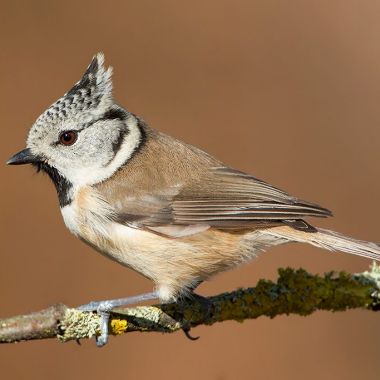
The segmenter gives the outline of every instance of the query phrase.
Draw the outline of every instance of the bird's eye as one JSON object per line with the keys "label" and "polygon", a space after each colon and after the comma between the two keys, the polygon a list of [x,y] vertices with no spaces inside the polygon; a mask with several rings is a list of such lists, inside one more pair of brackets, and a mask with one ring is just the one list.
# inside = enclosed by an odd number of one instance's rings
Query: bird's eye
{"label": "bird's eye", "polygon": [[77,139],[77,135],[78,135],[76,131],[65,131],[61,133],[59,137],[59,142],[64,145],[67,146],[69,146],[75,143]]}

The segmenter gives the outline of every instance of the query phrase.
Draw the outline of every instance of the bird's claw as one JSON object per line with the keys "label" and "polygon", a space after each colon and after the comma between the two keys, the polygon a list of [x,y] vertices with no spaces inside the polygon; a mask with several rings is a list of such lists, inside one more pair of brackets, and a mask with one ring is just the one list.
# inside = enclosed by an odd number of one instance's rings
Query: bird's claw
{"label": "bird's claw", "polygon": [[191,328],[189,327],[183,327],[182,330],[187,338],[192,341],[195,341],[199,339],[201,337],[199,336],[194,337],[190,334]]}

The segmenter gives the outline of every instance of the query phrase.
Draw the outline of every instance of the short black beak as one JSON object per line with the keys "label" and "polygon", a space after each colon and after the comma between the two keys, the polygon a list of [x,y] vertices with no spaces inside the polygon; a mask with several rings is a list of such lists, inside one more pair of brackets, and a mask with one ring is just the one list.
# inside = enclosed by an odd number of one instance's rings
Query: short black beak
{"label": "short black beak", "polygon": [[39,157],[38,157],[33,154],[29,148],[27,148],[17,153],[8,160],[7,163],[9,165],[16,165],[31,164],[36,163],[40,161]]}

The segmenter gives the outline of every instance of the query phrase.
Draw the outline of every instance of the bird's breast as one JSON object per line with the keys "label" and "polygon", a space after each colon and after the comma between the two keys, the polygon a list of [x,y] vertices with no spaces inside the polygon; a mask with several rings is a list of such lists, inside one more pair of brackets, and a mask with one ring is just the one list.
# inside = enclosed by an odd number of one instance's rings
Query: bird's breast
{"label": "bird's breast", "polygon": [[185,290],[215,274],[235,266],[251,258],[263,247],[258,246],[260,239],[260,231],[254,231],[240,234],[212,229],[204,230],[192,235],[178,238],[169,237],[142,229],[135,228],[115,222],[116,218],[110,205],[101,198],[96,191],[91,188],[81,188],[76,193],[71,203],[61,209],[65,224],[71,232],[103,254],[120,263],[133,269],[154,281],[162,299],[169,300]]}

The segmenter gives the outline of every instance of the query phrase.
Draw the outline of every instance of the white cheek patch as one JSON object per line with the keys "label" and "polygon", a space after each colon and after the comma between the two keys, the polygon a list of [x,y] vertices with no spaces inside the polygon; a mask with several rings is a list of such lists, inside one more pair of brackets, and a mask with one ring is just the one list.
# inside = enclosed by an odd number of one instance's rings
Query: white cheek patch
{"label": "white cheek patch", "polygon": [[129,117],[126,121],[129,131],[124,141],[121,145],[117,153],[107,166],[103,167],[96,167],[97,162],[91,163],[95,166],[90,169],[86,167],[72,167],[63,173],[64,176],[77,187],[93,185],[109,178],[124,164],[130,159],[133,153],[140,144],[142,136],[140,128],[137,124],[137,120],[133,117]]}

